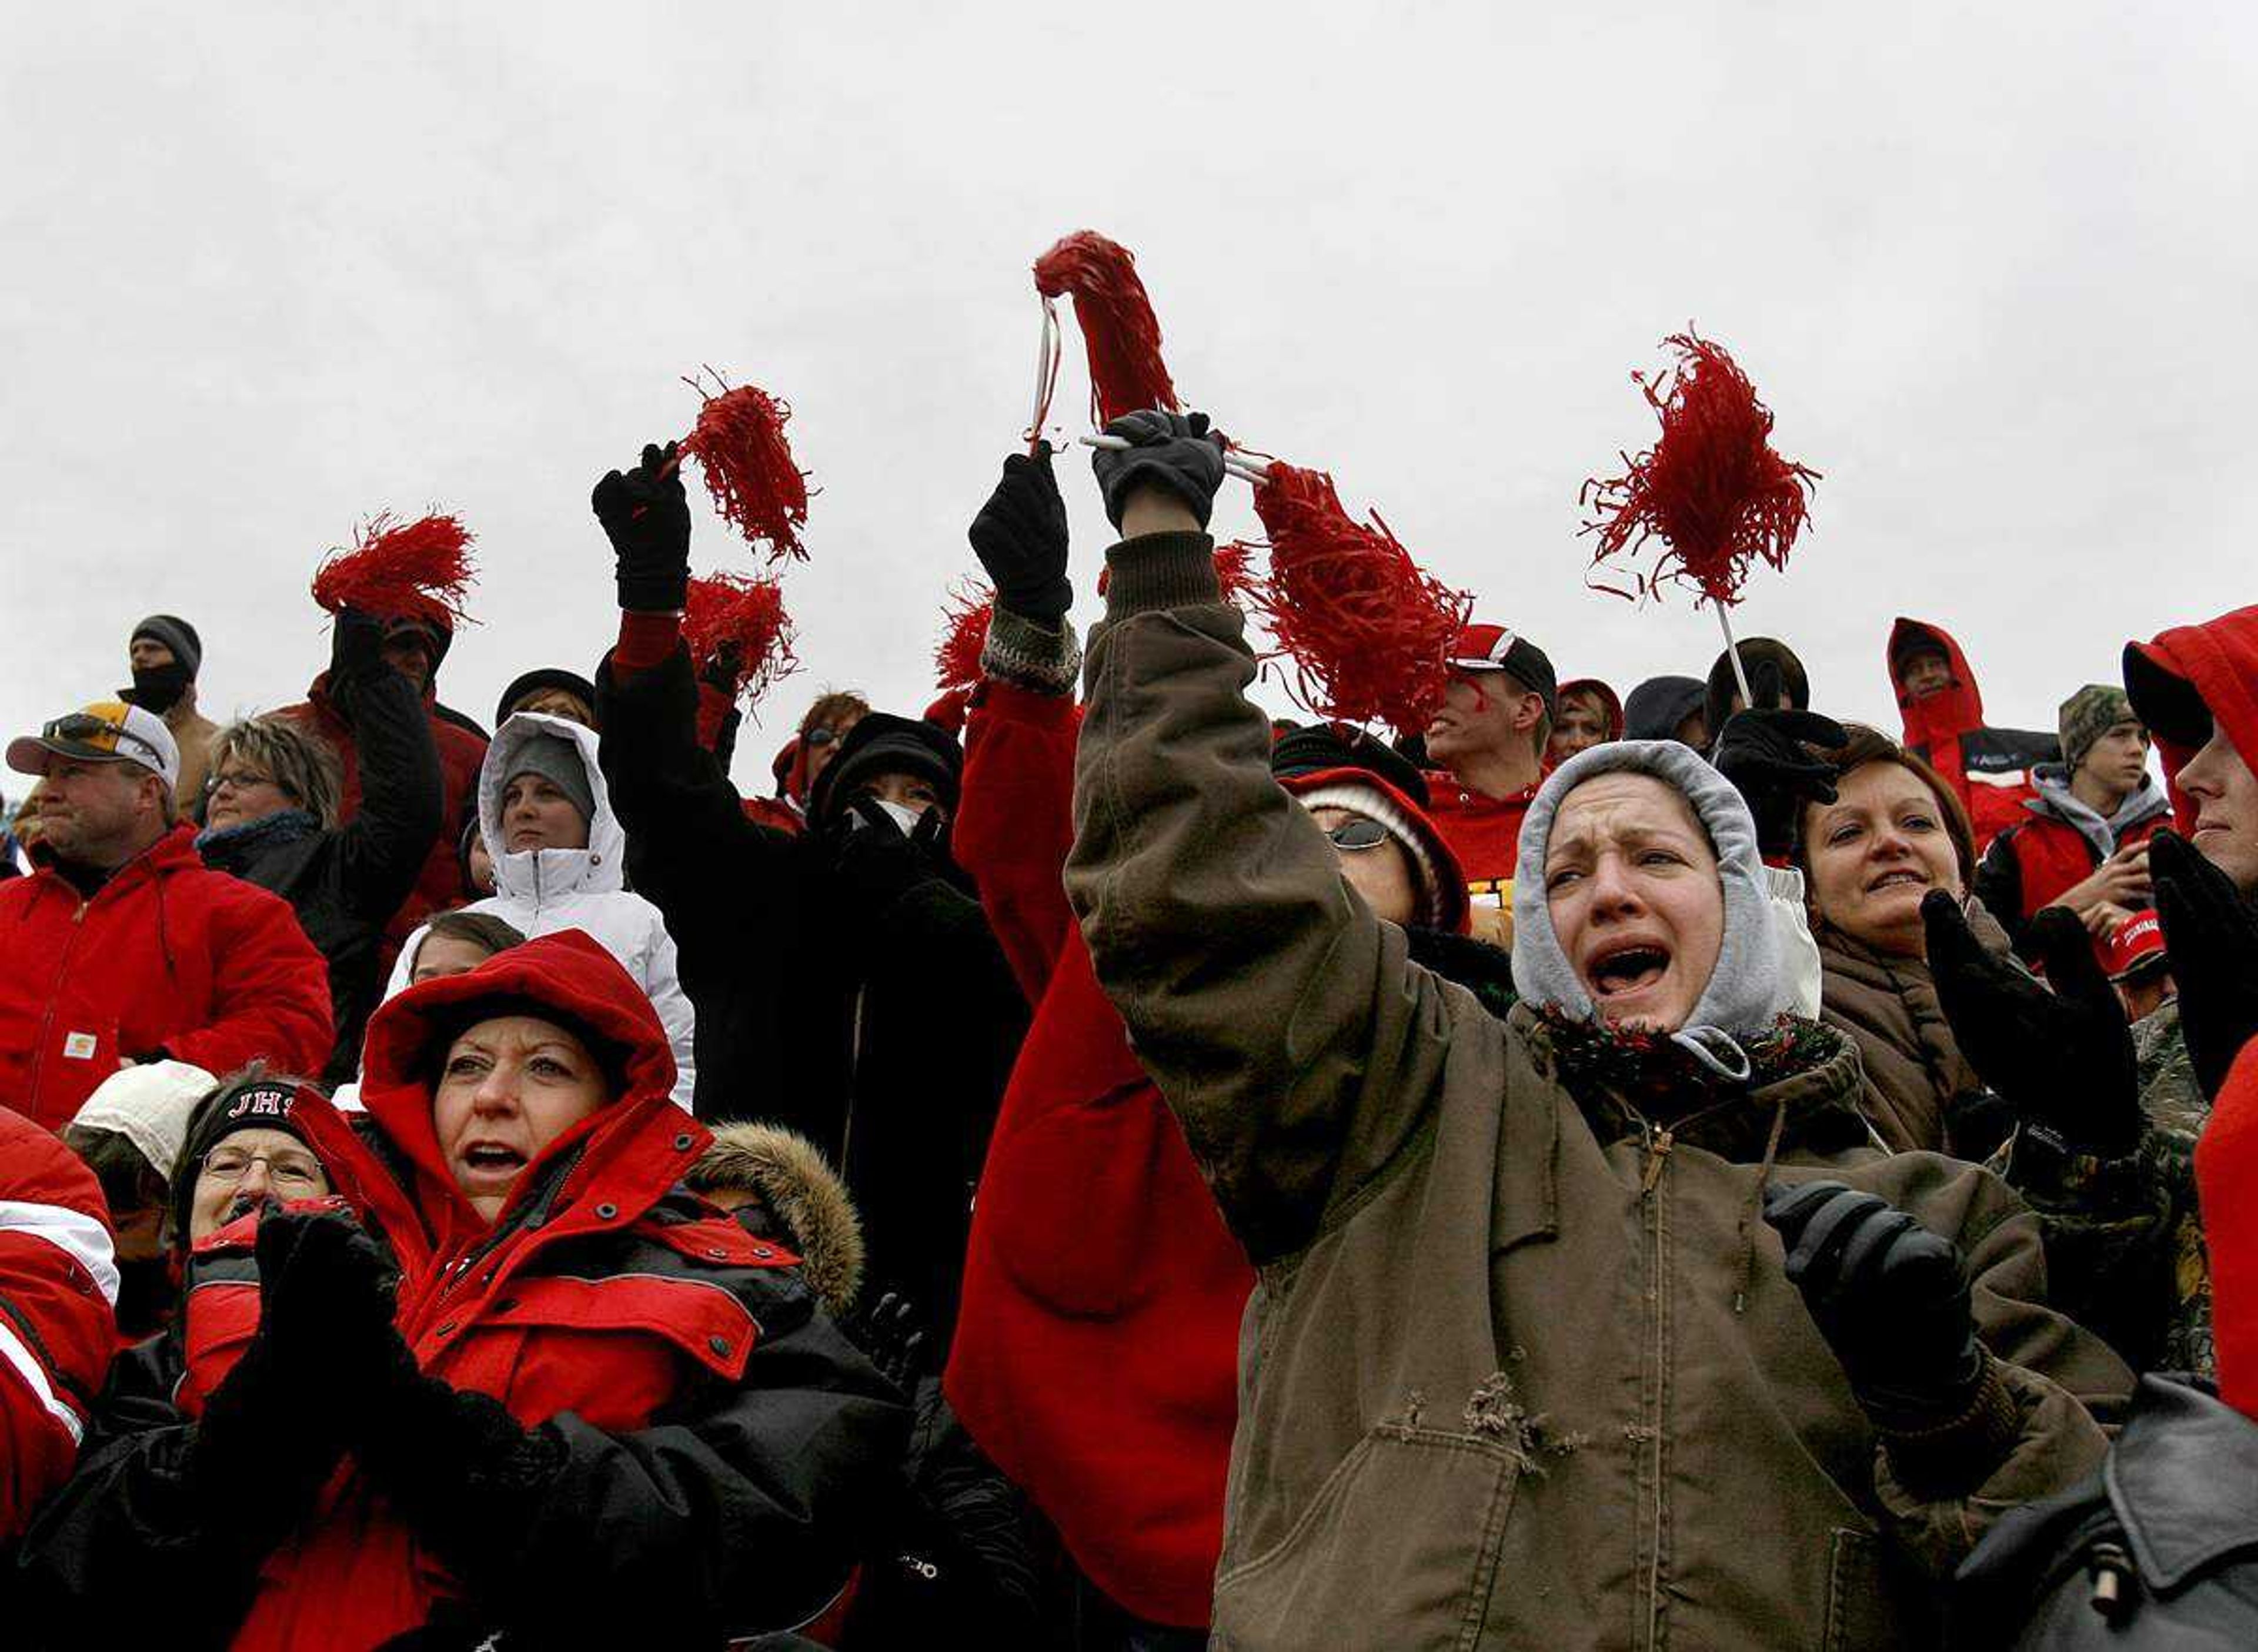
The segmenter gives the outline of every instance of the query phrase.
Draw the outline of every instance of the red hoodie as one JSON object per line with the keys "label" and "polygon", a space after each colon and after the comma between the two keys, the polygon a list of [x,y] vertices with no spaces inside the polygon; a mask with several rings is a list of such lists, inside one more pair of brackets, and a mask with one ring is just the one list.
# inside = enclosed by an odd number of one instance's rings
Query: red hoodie
{"label": "red hoodie", "polygon": [[2223,727],[2239,755],[2258,769],[2258,606],[2238,609],[2207,622],[2166,630],[2147,643],[2127,643],[2124,657],[2125,684],[2134,706],[2155,736],[2172,800],[2176,827],[2183,835],[2191,835],[2197,810],[2177,786],[2177,774],[2208,739],[2212,720]]}
{"label": "red hoodie", "polygon": [[[1970,816],[1979,856],[1995,835],[2028,817],[2024,805],[2036,795],[2027,782],[2027,770],[2041,762],[2061,762],[2059,738],[2043,732],[1997,728],[1986,726],[1980,688],[1957,642],[1940,627],[1901,617],[1893,625],[1885,657],[1904,720],[1903,744],[1931,764],[1957,795]],[[1897,663],[1920,642],[1942,649],[1953,678],[1949,687],[1917,700],[1910,698],[1898,678]]]}
{"label": "red hoodie", "polygon": [[1002,1103],[979,1186],[945,1394],[977,1443],[1054,1523],[1076,1563],[1113,1601],[1147,1620],[1203,1629],[1209,1623],[1236,1405],[1237,1329],[1254,1275],[1227,1230],[1175,1120],[1140,1065],[1118,1015],[1098,985],[1060,878],[1069,843],[1076,711],[1069,700],[988,683],[972,713],[955,854],[978,883],[991,924],[1037,1010]]}

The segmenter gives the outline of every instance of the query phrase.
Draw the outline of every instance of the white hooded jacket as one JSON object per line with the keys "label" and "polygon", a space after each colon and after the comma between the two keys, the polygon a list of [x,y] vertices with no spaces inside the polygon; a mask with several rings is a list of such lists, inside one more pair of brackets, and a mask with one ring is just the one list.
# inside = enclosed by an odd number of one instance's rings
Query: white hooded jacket
{"label": "white hooded jacket", "polygon": [[[692,1041],[695,1014],[678,981],[676,947],[656,905],[624,888],[625,832],[614,814],[597,756],[597,734],[578,723],[541,713],[516,713],[500,727],[489,746],[478,781],[480,832],[491,849],[503,845],[502,794],[524,742],[543,734],[570,741],[584,762],[594,806],[586,848],[493,853],[497,893],[463,910],[495,915],[532,938],[569,929],[582,930],[609,951],[647,994],[666,1032],[678,1072],[671,1096],[685,1110],[691,1108],[694,1082]],[[403,945],[385,996],[389,997],[408,987],[425,931],[420,927]]]}

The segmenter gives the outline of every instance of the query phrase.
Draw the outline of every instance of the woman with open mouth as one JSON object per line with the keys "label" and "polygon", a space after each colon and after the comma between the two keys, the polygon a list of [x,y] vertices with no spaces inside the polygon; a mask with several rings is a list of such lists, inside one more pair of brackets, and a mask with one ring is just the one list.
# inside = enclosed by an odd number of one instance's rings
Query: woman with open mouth
{"label": "woman with open mouth", "polygon": [[1753,819],[1729,783],[1682,745],[1616,741],[1564,762],[1531,802],[1519,846],[1513,969],[1522,1000],[1504,1019],[1409,957],[1407,938],[1346,881],[1325,825],[1272,778],[1242,617],[1220,597],[1204,509],[1224,475],[1220,446],[1193,417],[1148,411],[1114,421],[1095,465],[1115,526],[1105,619],[1090,642],[1068,883],[1097,975],[1259,1278],[1240,1338],[1240,1408],[1214,1600],[1216,1642],[1240,1648],[1443,1645],[1880,1648],[1935,1644],[1950,1571],[2004,1507],[2067,1488],[2095,1467],[2133,1379],[2103,1344],[2046,1307],[2037,1224],[2005,1186],[1978,1166],[1878,1146],[1861,1111],[1857,1052],[1834,1030],[1781,1013],[1786,993]]}
{"label": "woman with open mouth", "polygon": [[[713,1138],[669,1099],[675,1073],[664,1030],[644,994],[601,945],[569,930],[507,950],[471,972],[427,980],[386,1003],[371,1020],[363,1092],[389,1196],[288,1202],[266,1209],[240,1266],[252,1309],[231,1371],[152,1470],[129,1479],[103,1451],[82,1464],[80,1478],[110,1477],[59,1535],[110,1559],[131,1586],[72,1591],[72,1641],[351,1649],[401,1644],[692,1647],[817,1623],[841,1607],[864,1533],[901,1457],[909,1422],[898,1393],[818,1310],[792,1252],[732,1220],[682,1185]],[[237,1157],[261,1154],[269,1181],[302,1173],[305,1145],[272,1127],[305,1111],[344,1133],[318,1098],[272,1086],[263,1132],[220,1143]],[[129,1543],[135,1524],[169,1512],[186,1528]]]}
{"label": "woman with open mouth", "polygon": [[1857,1044],[1866,1081],[1864,1108],[1880,1139],[1894,1151],[1927,1150],[1980,1160],[1996,1147],[2006,1126],[2003,1113],[1959,1048],[1942,1009],[1928,962],[1921,902],[1934,890],[1961,899],[1975,933],[1992,951],[2006,954],[2010,939],[1981,904],[1969,898],[1977,861],[1969,820],[1956,797],[1928,765],[1878,730],[1853,725],[1849,745],[1837,755],[1836,801],[1805,808],[1796,856],[1806,875],[1811,930],[1821,951],[1822,1020]]}

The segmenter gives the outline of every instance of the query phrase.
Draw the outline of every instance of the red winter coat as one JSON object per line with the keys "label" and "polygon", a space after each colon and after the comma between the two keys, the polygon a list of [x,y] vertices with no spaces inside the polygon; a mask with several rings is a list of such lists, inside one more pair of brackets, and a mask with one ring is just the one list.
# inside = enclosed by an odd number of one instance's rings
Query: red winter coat
{"label": "red winter coat", "polygon": [[2043,765],[2034,776],[2034,794],[2023,819],[1999,833],[1983,856],[1973,890],[2008,933],[2019,952],[2028,952],[2030,919],[2095,871],[2110,853],[2148,840],[2163,823],[2168,809],[2164,793],[2147,780],[2110,821],[2103,821],[2069,796],[2066,778],[2060,765]]}
{"label": "red winter coat", "polygon": [[[315,1097],[302,1096],[293,1111],[348,1203],[388,1239],[402,1270],[395,1322],[426,1374],[501,1400],[520,1424],[550,1433],[564,1464],[541,1517],[496,1535],[489,1598],[472,1597],[347,1457],[296,1532],[263,1558],[231,1648],[361,1652],[445,1615],[538,1646],[558,1645],[566,1623],[596,1645],[718,1646],[721,1633],[769,1632],[814,1620],[843,1593],[865,1516],[897,1471],[908,1421],[897,1395],[814,1308],[792,1257],[678,1186],[712,1138],[668,1099],[675,1074],[664,1032],[648,1001],[607,951],[577,931],[530,940],[469,974],[414,986],[380,1008],[370,1025],[361,1097],[409,1181],[403,1191]],[[105,1645],[197,1601],[240,1598],[240,1581],[208,1578],[200,1590],[147,1587],[156,1566],[168,1583],[196,1539],[174,1527],[188,1502],[177,1438],[257,1331],[255,1215],[200,1244],[191,1261],[176,1417],[123,1438],[77,1478],[26,1547],[38,1581],[101,1605]],[[432,1126],[431,1072],[459,1007],[492,998],[552,1008],[624,1055],[619,1096],[558,1136],[526,1167],[491,1227],[461,1198]]]}
{"label": "red winter coat", "polygon": [[1970,817],[1977,852],[1982,854],[1994,836],[2027,817],[2024,805],[2035,795],[2028,782],[2028,770],[2040,762],[2060,762],[2062,755],[2057,736],[2040,732],[1986,727],[1980,689],[1957,642],[1940,627],[1901,617],[1892,626],[1885,658],[1895,686],[1895,663],[1916,638],[1933,642],[1946,654],[1953,678],[1950,687],[1916,701],[1899,686],[1895,688],[1904,722],[1903,744],[1929,762],[1959,798]]}
{"label": "red winter coat", "polygon": [[60,1129],[124,1056],[138,1060],[163,1055],[223,1074],[261,1056],[282,1071],[317,1072],[333,1044],[327,968],[284,901],[247,883],[204,868],[194,846],[195,830],[183,824],[120,869],[89,901],[51,868],[0,884],[0,1104],[27,1113],[48,1129]]}
{"label": "red winter coat", "polygon": [[2218,1379],[2221,1397],[2246,1414],[2258,1420],[2258,1039],[2243,1048],[2219,1091],[2196,1150],[2195,1162],[2209,1256]]}
{"label": "red winter coat", "polygon": [[58,1139],[26,1118],[0,1110],[0,1552],[22,1533],[32,1510],[68,1475],[117,1344],[113,1312],[118,1284],[104,1199],[92,1174]]}
{"label": "red winter coat", "polygon": [[1237,1333],[1253,1273],[1224,1223],[1176,1124],[1130,1048],[1124,1024],[1099,987],[1062,890],[1062,870],[1072,837],[1071,796],[1076,716],[1071,702],[989,682],[972,716],[955,854],[979,883],[991,925],[1038,1007],[995,1124],[975,1208],[960,1314],[943,1390],[976,1442],[1044,1510],[1082,1570],[1114,1601],[1147,1620],[1203,1628],[1208,1625],[1236,1402]]}
{"label": "red winter coat", "polygon": [[[429,853],[415,890],[386,926],[379,978],[388,972],[401,946],[434,911],[449,910],[463,904],[462,876],[457,859],[458,842],[466,824],[476,818],[478,778],[488,741],[432,709],[429,712],[432,735],[438,752],[444,786],[444,824]],[[275,713],[300,722],[322,736],[339,755],[343,771],[339,826],[354,819],[360,803],[360,780],[357,743],[352,729],[337,711],[329,694],[329,673],[323,672],[310,686],[307,700]],[[436,691],[425,690],[427,709],[436,705]]]}

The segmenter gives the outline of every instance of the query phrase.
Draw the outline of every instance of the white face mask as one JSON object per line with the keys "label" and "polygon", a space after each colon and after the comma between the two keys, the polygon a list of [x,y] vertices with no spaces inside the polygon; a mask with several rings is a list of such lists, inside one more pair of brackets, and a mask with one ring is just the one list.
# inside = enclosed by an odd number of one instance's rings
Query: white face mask
{"label": "white face mask", "polygon": [[911,835],[922,818],[924,812],[897,803],[882,799],[871,798],[893,821],[905,837]]}

